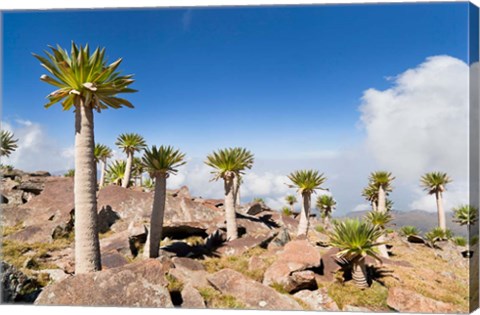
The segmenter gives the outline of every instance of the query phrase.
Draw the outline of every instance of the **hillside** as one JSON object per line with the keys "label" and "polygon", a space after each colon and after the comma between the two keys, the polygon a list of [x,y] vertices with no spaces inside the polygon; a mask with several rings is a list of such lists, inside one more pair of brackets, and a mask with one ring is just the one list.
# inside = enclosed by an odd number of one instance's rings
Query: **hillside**
{"label": "hillside", "polygon": [[[392,223],[390,225],[391,228],[397,229],[408,225],[415,226],[423,233],[427,232],[433,228],[437,226],[438,222],[437,214],[435,213],[419,210],[404,211],[392,210],[391,213],[393,217]],[[447,220],[447,227],[453,231],[455,235],[458,235],[466,237],[467,235],[467,229],[453,222],[451,217],[452,213],[450,212],[446,212]],[[357,212],[351,212],[343,217],[362,218],[368,211],[359,211]]]}
{"label": "hillside", "polygon": [[380,311],[463,313],[469,310],[468,291],[468,259],[461,254],[466,250],[448,241],[439,242],[434,249],[420,243],[410,243],[393,231],[385,237],[390,249],[390,258],[382,259],[381,263],[367,258],[370,287],[362,290],[355,286],[347,268],[337,260],[338,249],[330,247],[321,223],[312,218],[308,239],[295,237],[298,223],[293,217],[283,215],[258,203],[243,205],[237,215],[240,239],[226,242],[223,201],[198,198],[190,195],[187,187],[168,192],[162,243],[162,256],[157,259],[144,259],[142,253],[147,235],[153,194],[137,187],[126,189],[116,186],[107,186],[98,192],[98,213],[103,271],[88,274],[74,275],[74,252],[73,179],[51,176],[45,172],[28,173],[14,171],[5,175],[2,184],[2,270],[2,298],[5,303],[34,303],[38,305],[74,305],[203,308],[227,308],[281,310]]}

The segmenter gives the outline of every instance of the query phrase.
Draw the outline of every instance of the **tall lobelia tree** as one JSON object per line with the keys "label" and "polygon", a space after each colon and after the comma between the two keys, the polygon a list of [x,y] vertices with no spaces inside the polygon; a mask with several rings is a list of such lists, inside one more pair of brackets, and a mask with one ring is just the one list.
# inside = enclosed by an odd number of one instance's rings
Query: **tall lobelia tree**
{"label": "tall lobelia tree", "polygon": [[149,173],[151,177],[155,179],[155,186],[153,206],[151,214],[150,227],[147,240],[144,251],[144,256],[148,258],[155,258],[159,256],[159,249],[162,236],[162,232],[166,199],[166,183],[169,176],[178,172],[177,168],[185,164],[186,163],[184,154],[170,146],[161,146],[157,149],[155,145],[150,149],[145,149],[144,155],[142,161],[146,169]]}
{"label": "tall lobelia tree", "polygon": [[[143,174],[145,170],[144,169],[144,165],[141,158],[138,157],[134,157],[133,161],[132,172],[134,179],[134,183],[136,187],[137,185],[141,187],[143,186]],[[137,184],[137,180],[139,181]]]}
{"label": "tall lobelia tree", "polygon": [[122,183],[122,188],[127,188],[130,182],[133,165],[134,153],[142,150],[146,147],[146,143],[144,139],[141,135],[134,133],[124,133],[119,136],[115,144],[127,154],[127,160],[125,176],[124,180]]}
{"label": "tall lobelia tree", "polygon": [[311,195],[317,190],[327,190],[320,187],[325,182],[326,178],[316,170],[299,170],[290,174],[288,177],[293,184],[288,186],[291,188],[297,188],[302,197],[303,201],[300,216],[300,220],[297,233],[297,236],[303,235],[307,236],[309,227],[309,220],[311,204]]}
{"label": "tall lobelia tree", "polygon": [[430,172],[422,176],[420,181],[422,187],[429,193],[427,194],[435,195],[436,199],[438,219],[438,224],[440,228],[444,231],[446,230],[446,223],[445,212],[443,206],[443,193],[446,189],[446,185],[452,181],[450,177],[446,173],[438,172]]}
{"label": "tall lobelia tree", "polygon": [[212,180],[224,179],[225,199],[225,209],[227,232],[227,239],[230,240],[238,239],[238,234],[236,220],[236,193],[234,184],[235,178],[243,175],[246,169],[251,169],[254,161],[254,157],[252,153],[244,148],[235,148],[221,149],[207,156],[205,164],[215,169],[211,172],[214,176]]}
{"label": "tall lobelia tree", "polygon": [[235,198],[235,206],[236,206],[235,210],[237,211],[237,208],[240,206],[241,202],[240,187],[243,182],[243,180],[241,176],[239,175],[234,177],[233,186]]}
{"label": "tall lobelia tree", "polygon": [[[386,197],[392,190],[391,182],[395,179],[390,172],[382,171],[371,172],[369,179],[369,185],[364,191],[364,195],[369,200],[368,194],[372,194],[376,191],[377,194],[376,198],[370,195],[370,200],[376,200],[376,210],[374,206],[374,212],[379,212],[377,213],[383,214],[387,212],[387,199]],[[378,250],[381,257],[388,258],[389,256],[387,248],[385,244],[381,244],[378,246]],[[384,235],[382,234],[379,241],[384,242]],[[384,229],[380,229],[381,232],[384,233]]]}
{"label": "tall lobelia tree", "polygon": [[18,139],[14,139],[14,135],[10,132],[5,130],[1,130],[0,133],[0,157],[9,157],[11,153],[13,153],[18,147],[17,145]]}
{"label": "tall lobelia tree", "polygon": [[287,195],[285,198],[285,200],[290,207],[290,210],[293,214],[294,212],[294,205],[297,201],[297,197],[296,199],[295,195]]}
{"label": "tall lobelia tree", "polygon": [[[111,158],[112,156],[112,150],[107,146],[103,144],[100,144],[96,143],[94,149],[94,156],[95,162],[96,164],[101,163],[101,173],[99,185],[100,188],[104,186],[106,173],[107,169],[107,159]],[[94,173],[97,174],[97,171]]]}
{"label": "tall lobelia tree", "polygon": [[107,183],[115,185],[120,186],[122,185],[125,177],[126,165],[126,161],[124,160],[118,160],[111,162],[106,173],[106,181]]}
{"label": "tall lobelia tree", "polygon": [[75,213],[75,272],[78,274],[96,271],[101,269],[101,264],[97,223],[96,183],[94,153],[94,110],[100,112],[105,109],[111,108],[134,107],[130,102],[117,96],[118,94],[136,92],[136,91],[127,87],[134,82],[131,75],[120,75],[117,69],[123,59],[118,60],[108,65],[105,56],[105,49],[98,48],[91,54],[88,45],[78,46],[72,42],[70,54],[60,46],[50,47],[50,51],[45,50],[46,57],[34,54],[41,64],[51,75],[41,75],[41,80],[58,88],[47,96],[49,102],[44,106],[48,108],[54,104],[60,103],[65,111],[74,108],[75,120],[75,162],[74,191]]}
{"label": "tall lobelia tree", "polygon": [[325,195],[318,196],[316,202],[316,206],[317,208],[320,212],[323,219],[324,224],[326,228],[330,228],[330,219],[332,215],[332,213],[336,206],[336,202],[334,198],[330,195],[329,195],[323,194]]}
{"label": "tall lobelia tree", "polygon": [[377,198],[377,207],[376,211],[383,212],[387,212],[386,201],[386,197],[392,190],[391,182],[395,179],[390,172],[380,171],[372,172],[369,177],[371,189],[377,190],[378,197]]}
{"label": "tall lobelia tree", "polygon": [[370,183],[362,192],[362,196],[365,197],[366,200],[370,202],[373,211],[377,211],[378,205],[378,189],[375,187]]}

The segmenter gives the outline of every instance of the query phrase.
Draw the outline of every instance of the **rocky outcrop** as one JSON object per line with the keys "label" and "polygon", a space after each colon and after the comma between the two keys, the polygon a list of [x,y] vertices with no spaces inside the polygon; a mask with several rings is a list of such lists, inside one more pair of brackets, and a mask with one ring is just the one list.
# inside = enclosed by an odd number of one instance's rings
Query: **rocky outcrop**
{"label": "rocky outcrop", "polygon": [[295,310],[300,310],[302,309],[296,301],[285,295],[279,293],[273,289],[258,282],[250,279],[239,273],[230,269],[224,269],[206,277],[212,286],[223,294],[233,295],[238,300],[245,304],[246,308],[253,309]]}
{"label": "rocky outcrop", "polygon": [[396,311],[401,312],[429,313],[450,313],[454,311],[454,306],[450,304],[438,301],[431,299],[412,291],[405,289],[397,287],[389,288],[388,294],[387,303],[390,308]]}
{"label": "rocky outcrop", "polygon": [[277,235],[275,234],[265,234],[267,235],[255,236],[247,235],[242,237],[226,243],[219,247],[216,252],[219,254],[227,256],[241,255],[250,249],[257,247],[267,247],[269,242]]}
{"label": "rocky outcrop", "polygon": [[2,182],[1,190],[2,200],[2,204],[15,205],[21,205],[29,201],[34,196],[40,194],[43,190],[45,181],[49,178],[50,174],[44,171],[41,171],[30,173],[23,172],[19,170],[10,170],[12,171],[7,171],[2,174],[4,178]]}
{"label": "rocky outcrop", "polygon": [[7,263],[2,261],[0,264],[0,272],[2,288],[2,303],[33,303],[41,291],[41,288],[35,280],[28,277],[23,273]]}
{"label": "rocky outcrop", "polygon": [[32,198],[29,202],[17,207],[22,210],[27,209],[28,212],[34,211],[35,215],[29,215],[24,218],[23,223],[26,228],[23,230],[13,234],[9,237],[15,240],[29,243],[40,242],[48,242],[52,240],[52,234],[57,226],[65,226],[72,219],[71,214],[74,207],[73,182],[73,178],[51,177],[46,177],[44,184],[44,188],[41,194]]}
{"label": "rocky outcrop", "polygon": [[[128,222],[136,221],[144,219],[149,221],[153,200],[153,193],[137,191],[130,189],[126,189],[119,186],[111,185],[100,190],[98,198],[98,205],[99,209],[109,206],[114,211],[123,219],[128,218]],[[165,226],[169,226],[173,223],[178,224],[184,222],[210,222],[222,212],[214,206],[207,205],[203,202],[197,202],[189,195],[188,188],[184,187],[174,192],[170,191],[167,195],[165,215]]]}
{"label": "rocky outcrop", "polygon": [[307,288],[310,289],[316,289],[316,282],[311,280],[311,276],[315,277],[313,273],[297,273],[309,269],[318,269],[321,265],[321,257],[318,250],[306,240],[297,240],[287,243],[282,252],[278,253],[278,259],[265,271],[263,283],[267,285],[278,284],[282,284],[287,291],[292,292]]}
{"label": "rocky outcrop", "polygon": [[301,271],[297,271],[293,272],[289,275],[288,280],[284,285],[285,290],[290,293],[294,293],[301,290],[308,289],[317,289],[317,284],[314,272],[309,270],[303,270]]}
{"label": "rocky outcrop", "polygon": [[94,273],[84,274],[73,276],[45,288],[34,303],[40,305],[117,306],[140,307],[173,307],[173,305],[167,287],[167,282],[165,278],[166,269],[166,265],[158,260],[150,259],[140,262],[131,264],[127,266]]}

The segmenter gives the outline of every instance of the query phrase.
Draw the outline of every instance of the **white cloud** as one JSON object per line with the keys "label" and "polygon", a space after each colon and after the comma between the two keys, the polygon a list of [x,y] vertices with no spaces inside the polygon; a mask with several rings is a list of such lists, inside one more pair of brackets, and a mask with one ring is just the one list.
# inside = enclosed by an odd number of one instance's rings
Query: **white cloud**
{"label": "white cloud", "polygon": [[364,211],[368,211],[372,209],[371,205],[369,204],[363,203],[365,204],[359,204],[354,207],[352,211],[355,212]]}
{"label": "white cloud", "polygon": [[[443,203],[445,211],[452,211],[453,208],[463,204],[468,204],[468,186],[466,185],[458,185],[452,188],[448,187],[447,191],[443,193]],[[424,191],[419,188],[415,190],[416,199],[410,204],[410,209],[419,209],[424,210],[430,212],[437,212],[435,195],[430,195]]]}
{"label": "white cloud", "polygon": [[451,203],[467,199],[468,193],[465,184],[468,178],[468,133],[469,95],[468,91],[469,69],[467,64],[460,60],[449,56],[435,56],[426,59],[424,63],[395,77],[391,88],[381,91],[370,89],[364,92],[361,108],[361,121],[366,131],[366,145],[379,167],[393,172],[398,186],[410,186],[410,193],[417,199],[410,204],[411,207],[428,210],[432,209],[431,204],[425,196],[417,192],[420,176],[429,171],[438,171],[447,172],[455,181],[450,185],[451,193],[445,196]]}
{"label": "white cloud", "polygon": [[73,146],[67,147],[60,145],[53,137],[49,135],[41,124],[26,120],[17,119],[13,124],[8,122],[2,122],[2,128],[10,131],[14,133],[14,138],[18,140],[18,148],[9,157],[2,160],[3,163],[12,165],[17,168],[27,171],[45,170],[55,172],[66,170],[74,167],[74,151]]}

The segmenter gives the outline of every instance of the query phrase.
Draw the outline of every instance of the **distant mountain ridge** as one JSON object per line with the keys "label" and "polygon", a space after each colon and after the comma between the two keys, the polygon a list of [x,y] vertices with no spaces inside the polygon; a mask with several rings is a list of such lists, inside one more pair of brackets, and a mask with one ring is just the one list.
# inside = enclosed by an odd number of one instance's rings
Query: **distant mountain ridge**
{"label": "distant mountain ridge", "polygon": [[[397,210],[392,210],[393,221],[390,225],[393,229],[398,229],[404,226],[409,225],[416,226],[422,233],[422,234],[430,230],[438,225],[438,220],[437,213],[433,212],[429,212],[422,210],[401,211]],[[447,227],[453,231],[455,235],[467,236],[467,228],[456,223],[452,222],[452,212],[447,212],[446,215]],[[357,218],[365,216],[368,211],[359,211],[347,213],[344,217],[353,218]]]}

